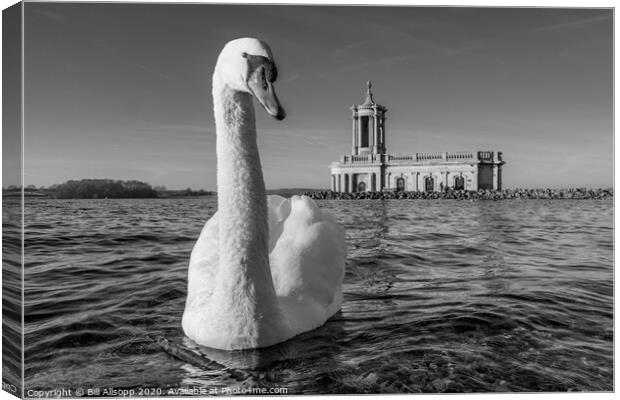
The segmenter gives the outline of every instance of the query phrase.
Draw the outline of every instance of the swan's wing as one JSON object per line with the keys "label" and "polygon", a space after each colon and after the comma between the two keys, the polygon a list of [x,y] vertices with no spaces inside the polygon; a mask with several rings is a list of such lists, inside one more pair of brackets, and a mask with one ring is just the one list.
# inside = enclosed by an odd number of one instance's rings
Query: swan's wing
{"label": "swan's wing", "polygon": [[284,224],[291,211],[291,200],[278,195],[271,195],[267,196],[268,208],[269,238],[269,252],[271,253],[273,250],[284,229]]}
{"label": "swan's wing", "polygon": [[206,223],[202,230],[200,235],[194,246],[190,259],[188,274],[188,305],[192,303],[193,299],[206,299],[210,297],[214,287],[214,279],[217,272],[219,256],[218,255],[218,213],[216,212]]}
{"label": "swan's wing", "polygon": [[344,230],[333,217],[321,211],[311,198],[304,196],[294,196],[290,199],[285,199],[278,196],[269,196],[270,222],[270,264],[276,293],[286,303],[296,302],[305,307],[316,308],[318,313],[329,309],[332,315],[340,306],[342,285],[346,256],[345,237]]}

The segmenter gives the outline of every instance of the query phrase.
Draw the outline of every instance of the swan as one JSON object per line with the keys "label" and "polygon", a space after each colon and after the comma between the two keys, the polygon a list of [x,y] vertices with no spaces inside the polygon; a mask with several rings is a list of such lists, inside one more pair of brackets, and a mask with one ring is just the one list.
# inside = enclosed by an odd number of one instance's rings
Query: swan
{"label": "swan", "polygon": [[205,224],[191,253],[188,272],[188,290],[182,325],[185,335],[201,346],[227,350],[267,347],[287,340],[299,334],[319,327],[340,309],[342,302],[342,286],[346,256],[344,229],[332,217],[318,208],[314,201],[305,196],[294,196],[288,199],[278,196],[267,196],[259,157],[253,100],[253,96],[269,114],[281,121],[286,116],[274,90],[277,71],[270,47],[263,41],[252,38],[240,38],[227,43],[219,55],[213,75],[213,95],[216,136],[218,210]]}

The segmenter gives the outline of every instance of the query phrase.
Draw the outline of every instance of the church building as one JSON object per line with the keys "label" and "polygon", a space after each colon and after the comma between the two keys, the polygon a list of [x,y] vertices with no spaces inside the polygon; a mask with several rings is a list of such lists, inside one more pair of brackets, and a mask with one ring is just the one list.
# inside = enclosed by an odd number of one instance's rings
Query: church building
{"label": "church building", "polygon": [[386,118],[387,108],[374,102],[370,81],[368,81],[366,99],[362,104],[352,107],[352,146],[350,155],[342,155],[339,162],[335,162],[330,165],[331,173],[331,190],[338,192],[391,191],[420,191],[424,192],[441,191],[449,189],[457,190],[502,189],[502,153],[490,151],[475,151],[403,154],[391,154],[387,152],[386,141]]}

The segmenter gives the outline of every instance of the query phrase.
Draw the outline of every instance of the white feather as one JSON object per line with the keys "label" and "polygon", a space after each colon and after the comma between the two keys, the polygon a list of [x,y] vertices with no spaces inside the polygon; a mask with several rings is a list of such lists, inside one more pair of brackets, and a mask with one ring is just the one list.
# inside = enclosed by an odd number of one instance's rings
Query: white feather
{"label": "white feather", "polygon": [[322,212],[310,198],[304,196],[287,199],[277,196],[266,196],[256,139],[254,111],[250,91],[245,83],[248,69],[242,52],[272,58],[270,47],[260,40],[244,38],[227,43],[218,59],[213,80],[214,106],[217,134],[218,178],[218,211],[205,225],[192,252],[188,275],[188,295],[182,323],[185,334],[200,345],[227,350],[268,346],[287,340],[300,333],[319,327],[341,308],[345,258],[344,229],[330,216]]}

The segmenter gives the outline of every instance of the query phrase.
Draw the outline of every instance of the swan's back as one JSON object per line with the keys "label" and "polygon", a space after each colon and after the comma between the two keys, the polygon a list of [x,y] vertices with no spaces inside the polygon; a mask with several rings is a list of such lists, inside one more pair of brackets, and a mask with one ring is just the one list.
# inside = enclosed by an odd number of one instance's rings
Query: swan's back
{"label": "swan's back", "polygon": [[346,253],[344,229],[328,214],[322,212],[311,198],[304,196],[297,196],[287,199],[277,196],[269,196],[270,254],[270,266],[275,289],[287,321],[296,334],[313,329],[321,325],[331,316],[339,310],[342,302],[342,283],[344,275]]}

